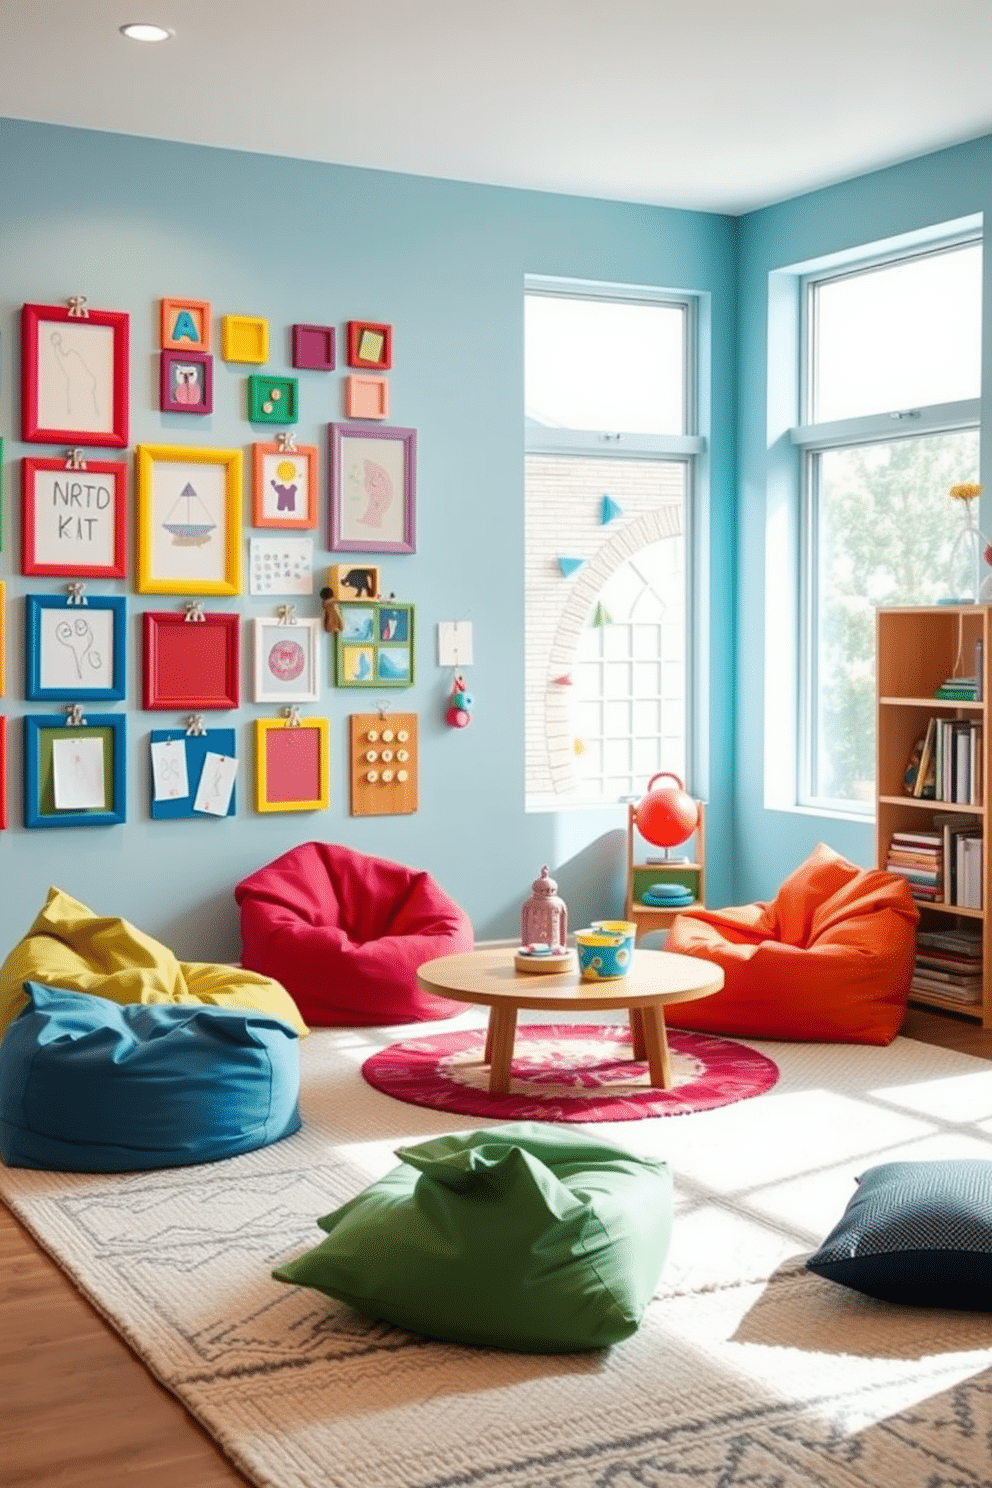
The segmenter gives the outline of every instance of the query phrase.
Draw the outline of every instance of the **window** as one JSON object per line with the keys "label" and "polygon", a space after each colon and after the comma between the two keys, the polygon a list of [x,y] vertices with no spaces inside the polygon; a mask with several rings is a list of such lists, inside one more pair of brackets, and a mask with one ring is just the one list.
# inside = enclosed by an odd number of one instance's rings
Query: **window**
{"label": "window", "polygon": [[804,280],[805,423],[792,433],[803,454],[803,532],[800,805],[870,814],[874,795],[874,625],[877,604],[931,604],[943,597],[972,594],[973,571],[960,541],[964,512],[947,494],[952,483],[978,480],[982,243],[968,239]]}
{"label": "window", "polygon": [[685,777],[689,750],[686,698],[690,664],[687,562],[694,457],[702,443],[693,433],[692,358],[694,319],[692,302],[635,292],[583,292],[529,280],[525,299],[526,503],[526,783],[528,808],[612,801],[641,793],[650,775],[667,768]]}

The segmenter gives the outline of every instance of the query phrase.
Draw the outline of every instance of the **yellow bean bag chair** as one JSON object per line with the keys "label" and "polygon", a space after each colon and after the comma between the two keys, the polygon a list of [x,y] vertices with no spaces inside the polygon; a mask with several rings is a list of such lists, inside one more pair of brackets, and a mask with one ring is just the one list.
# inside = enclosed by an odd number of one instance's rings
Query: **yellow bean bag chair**
{"label": "yellow bean bag chair", "polygon": [[169,949],[121,918],[96,916],[89,908],[54,886],[26,936],[15,945],[0,968],[0,1038],[28,1002],[23,983],[30,981],[73,991],[93,993],[119,1004],[206,1004],[223,1008],[251,1010],[281,1018],[303,1036],[308,1030],[293,999],[280,983],[270,977],[229,965],[180,962]]}

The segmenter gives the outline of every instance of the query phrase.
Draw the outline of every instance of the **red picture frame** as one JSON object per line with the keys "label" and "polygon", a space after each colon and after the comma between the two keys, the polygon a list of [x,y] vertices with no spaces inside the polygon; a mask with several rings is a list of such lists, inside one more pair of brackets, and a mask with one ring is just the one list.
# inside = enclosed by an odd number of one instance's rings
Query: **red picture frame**
{"label": "red picture frame", "polygon": [[128,445],[129,318],[128,313],[25,303],[21,313],[22,345],[22,440],[28,442],[122,448]]}
{"label": "red picture frame", "polygon": [[349,366],[359,368],[388,369],[392,367],[392,326],[384,323],[357,321],[348,321],[347,330],[347,357]]}
{"label": "red picture frame", "polygon": [[208,710],[237,708],[240,700],[240,615],[228,612],[204,613],[202,619],[194,620],[179,612],[147,612],[143,613],[143,707],[147,710]]}
{"label": "red picture frame", "polygon": [[128,469],[126,461],[86,460],[79,469],[63,461],[28,457],[22,460],[21,572],[27,575],[114,578],[126,577],[128,545],[127,519]]}

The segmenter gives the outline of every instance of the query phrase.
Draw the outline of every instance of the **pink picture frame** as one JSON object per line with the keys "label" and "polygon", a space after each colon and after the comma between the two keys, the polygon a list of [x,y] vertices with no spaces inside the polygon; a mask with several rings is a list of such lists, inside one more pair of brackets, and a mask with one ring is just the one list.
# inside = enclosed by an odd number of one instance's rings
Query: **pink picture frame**
{"label": "pink picture frame", "polygon": [[364,419],[375,420],[386,419],[389,415],[389,386],[386,377],[355,374],[345,378],[345,414],[348,419]]}

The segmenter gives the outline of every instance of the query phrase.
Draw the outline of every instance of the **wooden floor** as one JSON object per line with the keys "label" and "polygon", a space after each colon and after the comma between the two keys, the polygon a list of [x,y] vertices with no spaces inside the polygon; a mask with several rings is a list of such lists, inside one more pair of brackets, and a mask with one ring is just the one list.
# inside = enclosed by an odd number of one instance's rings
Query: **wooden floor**
{"label": "wooden floor", "polygon": [[[12,1216],[0,1205],[0,1396],[4,1418],[0,1483],[5,1488],[222,1488],[246,1483],[177,1401],[154,1381],[127,1346],[113,1333]],[[908,1037],[992,1059],[992,1034],[963,1019],[911,1008],[902,1032]]]}

